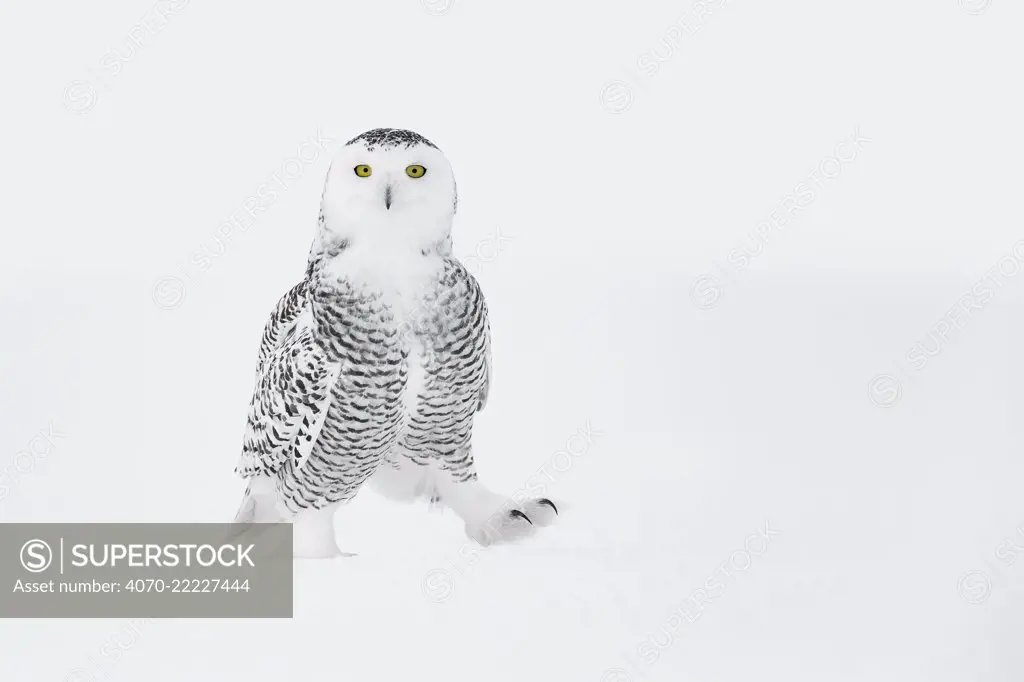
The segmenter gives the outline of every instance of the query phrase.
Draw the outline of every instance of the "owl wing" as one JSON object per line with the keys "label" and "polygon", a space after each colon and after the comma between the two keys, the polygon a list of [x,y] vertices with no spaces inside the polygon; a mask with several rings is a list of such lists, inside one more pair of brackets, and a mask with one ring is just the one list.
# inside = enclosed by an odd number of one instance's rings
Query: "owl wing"
{"label": "owl wing", "polygon": [[479,400],[477,408],[478,412],[484,409],[488,400],[490,390],[492,370],[489,324],[486,319],[486,311],[485,309],[484,338],[484,351],[485,377],[484,382],[479,394]]}
{"label": "owl wing", "polygon": [[468,337],[474,345],[474,352],[482,354],[484,378],[478,395],[477,412],[481,411],[486,406],[489,396],[492,373],[491,344],[488,311],[484,295],[475,277],[462,264],[457,263],[456,277],[465,277],[465,287],[468,303],[468,307],[466,316]]}
{"label": "owl wing", "polygon": [[256,372],[257,382],[261,375],[264,363],[279,345],[284,335],[294,327],[299,317],[309,309],[308,281],[303,280],[287,292],[279,301],[272,312],[265,326],[261,339]]}
{"label": "owl wing", "polygon": [[[274,329],[269,329],[276,319],[273,314],[264,333],[255,387],[250,406],[242,453],[235,471],[242,477],[275,473],[285,461],[292,460],[299,466],[306,460],[322,427],[331,403],[332,389],[340,371],[340,364],[329,362],[314,336],[311,311],[307,308],[295,314],[291,306],[286,306]],[[290,318],[291,324],[280,324],[280,319]],[[282,304],[294,293],[294,289],[282,299]],[[294,299],[293,304],[300,303],[300,299]],[[283,309],[281,303],[275,313]]]}

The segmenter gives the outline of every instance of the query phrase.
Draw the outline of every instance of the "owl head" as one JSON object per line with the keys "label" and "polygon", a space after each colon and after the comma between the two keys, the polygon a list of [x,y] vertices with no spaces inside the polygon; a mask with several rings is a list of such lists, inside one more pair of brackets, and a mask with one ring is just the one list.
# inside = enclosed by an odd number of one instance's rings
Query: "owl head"
{"label": "owl head", "polygon": [[321,204],[320,229],[332,240],[340,240],[353,245],[379,244],[383,247],[422,249],[450,240],[451,225],[457,203],[456,185],[450,164],[442,152],[426,138],[409,130],[379,128],[364,133],[350,140],[333,159],[326,178]]}

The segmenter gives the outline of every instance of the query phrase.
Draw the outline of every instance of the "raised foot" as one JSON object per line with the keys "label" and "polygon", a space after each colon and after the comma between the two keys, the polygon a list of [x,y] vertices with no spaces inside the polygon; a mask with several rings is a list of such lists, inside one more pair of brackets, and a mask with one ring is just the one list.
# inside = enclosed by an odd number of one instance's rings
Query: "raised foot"
{"label": "raised foot", "polygon": [[555,521],[558,515],[558,507],[554,502],[546,498],[535,498],[519,502],[509,501],[494,513],[475,523],[467,522],[465,531],[469,537],[484,546],[505,542],[512,542],[531,535],[539,528],[550,525]]}

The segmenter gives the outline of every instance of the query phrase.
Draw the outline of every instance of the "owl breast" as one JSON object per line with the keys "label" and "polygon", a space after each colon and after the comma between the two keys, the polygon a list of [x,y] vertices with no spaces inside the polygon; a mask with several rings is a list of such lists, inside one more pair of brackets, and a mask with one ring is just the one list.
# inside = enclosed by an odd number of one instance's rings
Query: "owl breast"
{"label": "owl breast", "polygon": [[467,445],[487,374],[487,336],[486,309],[477,284],[459,262],[446,259],[429,279],[423,278],[409,286],[393,286],[391,282],[359,280],[350,277],[322,276],[316,280],[311,303],[319,342],[329,360],[338,363],[340,370],[324,424],[305,466],[288,471],[283,483],[289,508],[307,504],[298,492],[309,493],[316,504],[343,501],[385,461],[395,462],[399,454],[425,464]]}
{"label": "owl breast", "polygon": [[476,283],[457,261],[447,261],[445,270],[435,285],[418,304],[409,324],[411,332],[408,336],[408,378],[405,399],[413,429],[426,441],[428,432],[434,440],[441,438],[446,445],[467,435],[487,377],[487,322],[485,305]]}

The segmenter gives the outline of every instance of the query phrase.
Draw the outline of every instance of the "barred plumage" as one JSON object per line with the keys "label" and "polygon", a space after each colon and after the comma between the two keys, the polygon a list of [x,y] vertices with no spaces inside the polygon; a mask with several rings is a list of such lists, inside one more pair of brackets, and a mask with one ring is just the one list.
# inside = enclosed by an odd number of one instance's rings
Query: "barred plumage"
{"label": "barred plumage", "polygon": [[[508,534],[487,525],[506,500],[478,483],[471,446],[473,415],[487,403],[491,371],[488,309],[477,281],[451,253],[451,218],[454,213],[454,179],[440,150],[413,132],[379,129],[351,140],[329,171],[305,278],[282,296],[264,328],[257,363],[256,380],[238,472],[250,482],[236,521],[310,519],[296,531],[296,553],[318,556],[334,554],[330,514],[336,504],[350,500],[369,478],[391,497],[425,497],[450,506],[466,520],[468,533],[482,542],[482,529],[499,539]],[[503,521],[544,517],[546,500],[517,504],[512,515],[501,512]],[[401,180],[398,171],[410,162],[427,167],[426,178]],[[349,169],[358,162],[363,169],[358,178]],[[367,181],[375,172],[382,176],[377,185]]]}

